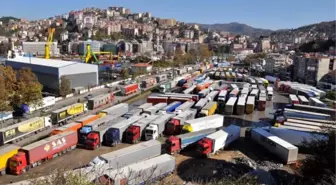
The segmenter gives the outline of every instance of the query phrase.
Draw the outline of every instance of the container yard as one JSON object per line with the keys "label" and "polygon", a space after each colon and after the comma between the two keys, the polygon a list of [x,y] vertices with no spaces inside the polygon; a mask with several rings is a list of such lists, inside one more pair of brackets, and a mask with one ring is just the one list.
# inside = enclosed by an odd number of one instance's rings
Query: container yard
{"label": "container yard", "polygon": [[[30,144],[23,146],[11,144],[16,138],[11,136],[9,140],[4,139],[0,151],[0,159],[4,161],[0,167],[4,175],[7,168],[6,164],[21,164],[11,166],[7,172],[11,173],[0,178],[0,184],[14,181],[27,180],[27,176],[20,174],[27,173],[32,178],[48,175],[50,171],[56,167],[66,166],[66,170],[73,170],[77,172],[96,170],[104,170],[105,175],[97,177],[91,173],[90,180],[103,179],[110,179],[110,183],[118,184],[130,174],[129,170],[139,173],[149,172],[153,165],[160,169],[149,178],[162,177],[172,174],[169,178],[173,178],[182,183],[186,181],[178,172],[182,165],[189,160],[193,160],[195,165],[194,170],[199,175],[205,172],[214,170],[210,165],[212,160],[225,160],[230,163],[237,156],[250,160],[262,160],[264,155],[272,159],[270,163],[281,164],[287,167],[301,159],[299,144],[304,140],[312,141],[311,132],[324,141],[330,138],[323,132],[323,128],[336,129],[333,118],[335,115],[331,108],[323,107],[319,97],[324,96],[323,92],[313,90],[318,96],[311,97],[291,92],[281,96],[278,92],[279,84],[287,84],[278,81],[274,84],[265,78],[249,77],[228,69],[224,72],[225,78],[221,77],[222,72],[204,73],[203,69],[195,73],[182,75],[174,80],[182,90],[178,92],[170,92],[172,83],[168,86],[160,87],[160,92],[156,91],[142,99],[130,104],[120,103],[114,105],[116,96],[109,93],[92,97],[84,103],[76,103],[51,112],[50,125],[54,127],[49,137],[35,141]],[[135,88],[134,84],[121,86],[121,94],[128,95],[135,93],[140,88],[148,88],[167,80],[167,75],[157,75],[144,78]],[[30,132],[35,133],[36,129],[18,127],[15,133]],[[1,128],[4,137],[8,137],[11,127]],[[112,177],[116,172],[116,168],[124,170],[121,174]],[[133,177],[132,182],[137,183],[143,182]],[[274,121],[265,123],[264,117]],[[279,109],[281,100],[286,105]],[[254,148],[246,152],[253,144]],[[199,158],[206,155],[208,158]]]}

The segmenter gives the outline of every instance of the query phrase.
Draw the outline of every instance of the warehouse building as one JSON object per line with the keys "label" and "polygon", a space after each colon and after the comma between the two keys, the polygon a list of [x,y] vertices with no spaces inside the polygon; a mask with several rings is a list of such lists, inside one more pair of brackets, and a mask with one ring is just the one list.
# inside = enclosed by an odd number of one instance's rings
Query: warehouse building
{"label": "warehouse building", "polygon": [[58,92],[59,88],[60,78],[64,76],[71,81],[71,88],[83,86],[85,87],[98,85],[98,65],[82,63],[81,62],[67,61],[48,59],[35,58],[25,57],[18,57],[6,60],[6,65],[11,66],[15,69],[19,69],[25,67],[31,68],[33,72],[38,76],[39,82],[43,85],[46,90],[54,92]]}

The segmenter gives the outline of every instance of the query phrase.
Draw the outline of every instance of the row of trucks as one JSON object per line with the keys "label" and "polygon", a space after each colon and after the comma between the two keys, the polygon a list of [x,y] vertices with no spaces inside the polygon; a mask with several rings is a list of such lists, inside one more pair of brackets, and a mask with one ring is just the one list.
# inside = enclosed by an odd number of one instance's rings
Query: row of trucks
{"label": "row of trucks", "polygon": [[[110,108],[103,110],[97,115],[89,115],[77,120],[72,123],[60,127],[52,131],[51,135],[44,139],[32,143],[22,147],[15,145],[6,145],[0,148],[2,167],[2,173],[5,173],[6,169],[6,164],[8,164],[9,172],[13,174],[21,174],[34,167],[41,165],[45,161],[63,154],[75,148],[79,142],[78,138],[81,138],[81,128],[87,125],[89,126],[82,130],[86,131],[93,130],[102,127],[96,127],[100,124],[104,125],[109,125],[106,120],[112,121],[115,120],[118,115],[122,115],[128,111],[128,104],[119,104],[114,107],[114,111]],[[12,139],[26,135],[30,133],[35,133],[37,128],[43,127],[43,125],[49,124],[51,127],[51,120],[46,117],[38,117],[18,123],[3,130],[2,140],[4,144],[10,142],[10,132],[12,135]],[[101,120],[101,122],[96,122],[97,120]],[[95,124],[89,125],[94,122]]]}

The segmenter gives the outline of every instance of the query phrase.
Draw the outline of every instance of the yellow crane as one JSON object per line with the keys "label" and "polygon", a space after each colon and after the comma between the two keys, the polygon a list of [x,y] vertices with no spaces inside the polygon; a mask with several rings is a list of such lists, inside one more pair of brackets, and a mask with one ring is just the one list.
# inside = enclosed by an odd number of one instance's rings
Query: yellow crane
{"label": "yellow crane", "polygon": [[48,38],[47,42],[45,46],[45,59],[50,59],[50,48],[52,44],[53,40],[53,36],[55,31],[55,28],[48,28]]}

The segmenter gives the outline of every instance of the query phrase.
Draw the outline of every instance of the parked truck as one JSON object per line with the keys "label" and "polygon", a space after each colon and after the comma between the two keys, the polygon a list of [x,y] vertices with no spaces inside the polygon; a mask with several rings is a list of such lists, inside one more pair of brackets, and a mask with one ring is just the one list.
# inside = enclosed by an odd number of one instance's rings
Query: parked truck
{"label": "parked truck", "polygon": [[121,90],[121,94],[124,96],[127,96],[131,94],[136,93],[139,89],[139,85],[137,84],[131,84],[123,86],[119,89]]}
{"label": "parked truck", "polygon": [[58,156],[75,148],[78,140],[77,132],[69,131],[43,139],[29,145],[22,147],[16,155],[12,156],[9,160],[10,173],[15,175],[19,175],[24,173],[28,170],[34,167],[41,165],[41,163]]}
{"label": "parked truck", "polygon": [[161,144],[159,141],[155,140],[151,140],[149,141],[143,142],[138,144],[121,149],[95,157],[89,164],[89,165],[93,167],[97,165],[107,164],[109,165],[108,167],[112,169],[119,169],[130,164],[145,160],[159,155],[161,154]]}
{"label": "parked truck", "polygon": [[226,104],[225,105],[225,114],[230,115],[231,115],[235,112],[234,111],[236,104],[238,98],[236,97],[230,97]]}
{"label": "parked truck", "polygon": [[235,125],[231,125],[227,127],[211,134],[205,137],[197,143],[197,152],[201,155],[209,156],[212,154],[217,153],[220,149],[224,149],[224,147],[226,147],[231,143],[235,141],[240,138],[240,127]]}
{"label": "parked truck", "polygon": [[149,115],[147,116],[157,114],[159,111],[167,106],[167,103],[159,103],[155,105],[144,110],[142,114],[145,115]]}
{"label": "parked truck", "polygon": [[171,84],[173,84],[171,82],[167,82],[159,86],[159,91],[163,93],[167,92],[172,88]]}
{"label": "parked truck", "polygon": [[224,116],[216,114],[214,115],[196,119],[190,120],[185,121],[184,125],[182,129],[183,132],[193,132],[203,130],[210,128],[215,128],[222,127],[224,122]]}
{"label": "parked truck", "polygon": [[198,117],[203,117],[210,116],[214,114],[215,114],[217,107],[217,102],[213,101],[211,101],[207,103],[202,109],[198,115]]}
{"label": "parked truck", "polygon": [[85,145],[86,141],[87,135],[91,132],[98,129],[98,128],[103,127],[106,125],[115,124],[126,119],[118,116],[105,115],[107,116],[105,116],[94,121],[88,124],[83,126],[79,131],[78,136],[78,145]]}
{"label": "parked truck", "polygon": [[67,121],[76,116],[84,113],[88,111],[88,108],[86,103],[77,103],[70,105],[57,110],[51,112],[51,117],[52,123],[56,125],[58,124],[60,125],[67,124]]}
{"label": "parked truck", "polygon": [[239,97],[236,108],[236,114],[239,115],[243,115],[245,112],[246,98],[241,96],[242,97]]}
{"label": "parked truck", "polygon": [[14,145],[10,144],[12,145],[7,145],[0,147],[0,171],[1,175],[5,175],[7,170],[8,165],[8,161],[13,155],[17,154],[19,149],[20,149],[20,146]]}
{"label": "parked truck", "polygon": [[175,116],[175,114],[165,114],[158,117],[158,118],[148,125],[145,131],[145,140],[157,139],[162,136],[163,133],[165,129],[166,125],[166,124],[169,120]]}
{"label": "parked truck", "polygon": [[166,125],[166,134],[170,135],[179,134],[180,134],[182,128],[186,120],[194,119],[197,113],[197,110],[195,109],[189,109],[180,113],[176,116],[171,119]]}
{"label": "parked truck", "polygon": [[119,123],[114,125],[107,130],[104,136],[104,145],[109,146],[115,146],[125,140],[126,130],[133,124],[139,121],[140,120],[145,118],[145,116],[141,115],[137,115],[139,116],[133,116],[128,119],[123,121]]}
{"label": "parked truck", "polygon": [[178,114],[189,109],[193,106],[194,106],[195,102],[193,101],[187,101],[185,102],[181,105],[175,109],[175,114]]}
{"label": "parked truck", "polygon": [[136,116],[142,114],[144,110],[148,108],[153,106],[153,104],[151,103],[145,103],[136,108],[128,112],[124,115],[125,118],[129,118],[133,116]]}
{"label": "parked truck", "polygon": [[88,108],[89,110],[93,110],[102,106],[110,103],[114,101],[114,95],[111,93],[105,93],[107,94],[103,94],[90,98],[88,101]]}
{"label": "parked truck", "polygon": [[141,120],[140,120],[134,124],[129,127],[126,131],[126,138],[125,138],[127,143],[136,143],[138,142],[145,137],[145,129],[148,125],[159,117],[159,115],[151,115],[147,117]]}
{"label": "parked truck", "polygon": [[287,129],[283,128],[272,127],[265,129],[265,130],[294,145],[298,146],[302,145],[304,141],[308,142],[309,143],[313,141],[320,140],[328,141],[328,137],[327,135],[315,133],[298,131],[294,130]]}
{"label": "parked truck", "polygon": [[266,96],[260,96],[258,102],[258,110],[261,111],[265,111],[266,107]]}
{"label": "parked truck", "polygon": [[207,99],[203,98],[199,100],[194,107],[197,111],[198,112],[200,112],[204,106],[208,103]]}
{"label": "parked truck", "polygon": [[255,128],[257,129],[252,129],[251,134],[251,139],[261,145],[265,148],[270,152],[278,156],[285,164],[289,164],[294,163],[297,161],[298,149],[297,147],[278,137],[266,131],[261,128]]}
{"label": "parked truck", "polygon": [[149,103],[153,103],[151,104],[155,105],[159,103],[167,103],[168,101],[168,97],[156,96],[151,95],[147,97],[147,102]]}
{"label": "parked truck", "polygon": [[123,185],[127,182],[127,184],[145,184],[148,182],[153,182],[166,176],[172,173],[175,169],[175,158],[166,154],[151,158],[116,169],[114,168],[110,168],[109,164],[105,164],[101,167],[104,169],[105,175],[98,178],[96,174],[98,175],[100,170],[96,169],[92,171],[92,170],[81,171],[80,174],[88,174],[88,179],[94,183],[100,184],[103,182],[104,184]]}
{"label": "parked truck", "polygon": [[168,114],[166,113],[170,114],[168,113],[174,113],[175,109],[179,107],[182,103],[178,101],[173,101],[175,102],[170,103],[165,107],[161,110],[159,112],[163,114]]}
{"label": "parked truck", "polygon": [[77,120],[76,121],[66,125],[64,125],[55,129],[51,132],[51,135],[56,135],[65,132],[69,131],[73,131],[78,132],[78,130],[87,124],[88,124],[100,118],[98,115],[89,115],[87,116],[86,116]]}
{"label": "parked truck", "polygon": [[204,89],[200,91],[199,90],[198,94],[200,98],[204,98],[209,94],[210,90],[208,89]]}
{"label": "parked truck", "polygon": [[215,128],[210,128],[212,129],[207,129],[195,132],[188,133],[175,136],[170,136],[166,141],[166,149],[168,153],[172,155],[179,152],[188,146],[192,146],[191,145],[196,143],[203,138],[208,135],[217,131],[216,130]]}
{"label": "parked truck", "polygon": [[197,85],[193,85],[189,87],[182,92],[185,94],[190,94],[195,90],[196,86]]}
{"label": "parked truck", "polygon": [[115,105],[100,111],[98,114],[100,117],[106,116],[104,115],[117,116],[121,116],[125,114],[129,111],[129,105],[126,103],[121,103],[116,105]]}
{"label": "parked truck", "polygon": [[250,114],[253,113],[255,105],[255,96],[248,96],[246,104],[246,114]]}
{"label": "parked truck", "polygon": [[51,119],[48,117],[35,117],[6,127],[0,129],[0,145],[3,145],[10,142],[15,142],[28,137],[37,132],[45,130],[52,127]]}

